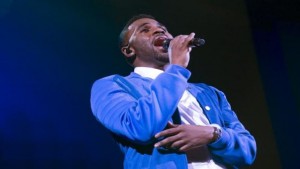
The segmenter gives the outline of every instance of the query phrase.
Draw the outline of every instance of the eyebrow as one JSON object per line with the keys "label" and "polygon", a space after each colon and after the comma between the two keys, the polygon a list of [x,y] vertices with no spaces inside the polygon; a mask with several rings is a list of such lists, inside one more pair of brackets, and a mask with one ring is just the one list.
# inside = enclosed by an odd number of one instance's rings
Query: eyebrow
{"label": "eyebrow", "polygon": [[137,29],[139,29],[144,26],[148,24],[151,24],[147,22],[145,23],[144,23],[138,26]]}
{"label": "eyebrow", "polygon": [[[138,30],[144,26],[148,24],[151,24],[147,22],[146,22],[142,24],[137,27],[137,31]],[[157,22],[157,25],[164,28],[165,30],[166,28],[167,27],[159,22]]]}

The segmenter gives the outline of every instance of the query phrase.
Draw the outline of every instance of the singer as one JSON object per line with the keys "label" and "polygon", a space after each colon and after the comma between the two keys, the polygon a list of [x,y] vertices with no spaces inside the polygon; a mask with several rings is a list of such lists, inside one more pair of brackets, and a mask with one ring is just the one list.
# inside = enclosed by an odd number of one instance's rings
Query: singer
{"label": "singer", "polygon": [[[191,42],[194,38],[195,34],[172,36],[163,24],[159,23],[155,18],[149,15],[140,14],[130,19],[125,26],[120,34],[120,48],[127,61],[135,70],[127,76],[113,75],[99,79],[93,84],[91,92],[91,108],[94,115],[112,134],[125,156],[123,165],[125,169],[206,169],[210,168],[221,169],[238,168],[252,164],[256,155],[256,143],[254,138],[239,120],[223,93],[214,87],[201,83],[188,83],[191,73],[187,68],[192,50]],[[166,39],[170,39],[167,49],[162,42]]]}

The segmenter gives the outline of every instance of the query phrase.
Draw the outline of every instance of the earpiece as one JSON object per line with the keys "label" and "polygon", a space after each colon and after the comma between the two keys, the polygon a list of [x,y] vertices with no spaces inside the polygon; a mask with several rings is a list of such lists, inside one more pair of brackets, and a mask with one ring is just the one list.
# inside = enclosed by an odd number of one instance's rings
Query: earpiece
{"label": "earpiece", "polygon": [[124,54],[127,61],[131,66],[133,65],[134,61],[136,58],[136,56],[135,51],[130,48],[129,45],[127,46],[122,48],[122,53]]}
{"label": "earpiece", "polygon": [[132,50],[128,47],[125,49],[127,54],[133,53],[132,52]]}

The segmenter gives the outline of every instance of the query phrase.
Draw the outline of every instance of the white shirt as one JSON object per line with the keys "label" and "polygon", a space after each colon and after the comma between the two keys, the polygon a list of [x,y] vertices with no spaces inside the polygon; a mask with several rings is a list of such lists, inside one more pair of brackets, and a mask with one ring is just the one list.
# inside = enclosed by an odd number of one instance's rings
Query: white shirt
{"label": "white shirt", "polygon": [[[180,114],[181,120],[183,124],[194,125],[210,125],[210,123],[206,116],[204,115],[203,111],[195,97],[189,92],[185,90],[182,97],[179,102],[178,106],[178,110]],[[189,169],[223,169],[226,168],[222,166],[217,164],[213,161],[209,152],[207,148],[207,146],[202,146],[187,153],[188,161],[189,161],[188,166]],[[135,67],[134,72],[142,76],[143,77],[147,77],[153,79],[154,79],[160,74],[164,72],[162,70],[146,67]],[[198,152],[202,154],[202,157],[204,154],[204,159],[206,159],[205,161],[201,160],[201,161],[197,160],[197,158],[192,160],[188,158],[191,157],[196,157],[198,156],[194,153],[198,153]],[[209,109],[209,106],[205,108]]]}

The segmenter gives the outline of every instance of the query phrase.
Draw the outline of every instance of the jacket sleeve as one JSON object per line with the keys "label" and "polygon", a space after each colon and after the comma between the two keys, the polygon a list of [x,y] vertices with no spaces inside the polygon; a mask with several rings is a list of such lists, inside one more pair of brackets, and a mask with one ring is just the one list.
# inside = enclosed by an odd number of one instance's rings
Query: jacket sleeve
{"label": "jacket sleeve", "polygon": [[215,92],[217,94],[217,98],[219,102],[220,110],[220,115],[223,121],[222,131],[220,139],[219,139],[211,144],[209,146],[213,155],[218,159],[230,165],[238,168],[242,166],[246,166],[252,164],[256,156],[256,142],[253,136],[249,133],[238,119],[235,113],[231,108],[230,104],[228,102],[224,93],[216,89],[211,87]]}
{"label": "jacket sleeve", "polygon": [[[115,134],[131,141],[132,142],[140,144],[148,144],[156,133],[164,129],[164,128],[174,112],[183,93],[187,86],[187,80],[190,76],[190,72],[185,68],[175,65],[169,65],[167,69],[154,80],[150,83],[150,92],[140,93],[141,97],[137,98],[133,97],[133,92],[119,85],[113,80],[113,76],[111,76],[98,80],[93,84],[91,92],[91,106],[94,116],[108,129]],[[133,86],[142,88],[145,86],[139,86],[133,83]]]}

